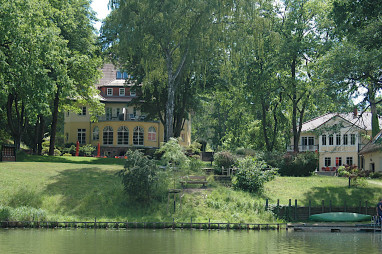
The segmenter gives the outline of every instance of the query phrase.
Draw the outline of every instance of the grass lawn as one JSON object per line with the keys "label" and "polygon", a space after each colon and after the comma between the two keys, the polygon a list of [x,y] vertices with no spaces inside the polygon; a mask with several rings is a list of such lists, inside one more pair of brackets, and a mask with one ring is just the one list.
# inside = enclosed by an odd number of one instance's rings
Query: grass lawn
{"label": "grass lawn", "polygon": [[361,186],[348,188],[348,178],[323,176],[313,176],[311,177],[277,177],[273,182],[266,183],[265,187],[264,198],[269,198],[271,204],[276,204],[278,199],[280,200],[280,204],[287,205],[290,199],[292,199],[292,205],[294,204],[294,200],[297,199],[300,206],[307,206],[310,199],[313,206],[320,206],[323,199],[327,206],[331,200],[333,206],[343,206],[345,201],[346,201],[347,206],[358,206],[361,200],[363,206],[366,200],[372,206],[377,203],[382,193],[382,181],[378,180],[367,180],[362,183]]}
{"label": "grass lawn", "polygon": [[265,199],[270,198],[270,204],[275,204],[279,198],[281,204],[288,204],[288,199],[298,199],[299,205],[304,205],[311,199],[313,204],[321,205],[321,199],[328,203],[331,199],[333,205],[343,205],[344,200],[350,205],[358,205],[360,200],[368,200],[371,205],[377,202],[378,196],[382,191],[382,181],[375,180],[362,187],[347,188],[347,178],[325,177],[279,177],[275,180],[266,184],[263,194],[251,194],[240,191],[236,191],[212,182],[208,189],[186,189],[183,198],[181,211],[177,198],[175,214],[172,212],[173,206],[173,196],[170,201],[170,212],[167,212],[167,195],[161,200],[154,201],[149,204],[143,205],[130,202],[123,190],[123,186],[116,173],[123,168],[124,160],[116,159],[104,159],[80,157],[60,157],[28,156],[21,162],[6,162],[0,163],[0,205],[14,207],[26,206],[43,209],[46,213],[49,220],[66,221],[92,220],[96,217],[98,221],[172,221],[173,217],[176,221],[185,221],[206,222],[210,219],[214,222],[237,222],[260,223],[273,222],[277,221],[271,213],[264,211]]}

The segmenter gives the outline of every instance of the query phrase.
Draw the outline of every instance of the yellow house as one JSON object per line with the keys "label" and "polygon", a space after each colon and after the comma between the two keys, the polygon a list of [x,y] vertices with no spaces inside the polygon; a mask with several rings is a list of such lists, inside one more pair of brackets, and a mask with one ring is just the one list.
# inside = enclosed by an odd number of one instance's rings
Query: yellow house
{"label": "yellow house", "polygon": [[[102,156],[123,156],[129,148],[152,149],[159,148],[164,139],[164,125],[159,121],[155,121],[147,120],[145,113],[134,107],[127,104],[137,95],[132,87],[134,85],[125,81],[128,79],[128,73],[117,70],[113,64],[105,64],[102,69],[103,75],[96,87],[100,90],[100,100],[105,106],[105,115],[99,116],[97,122],[92,122],[86,105],[82,107],[80,113],[70,112],[66,112],[64,118],[64,135],[65,143],[71,143],[90,144],[94,146],[100,145]],[[181,132],[180,139],[181,146],[189,146],[191,143],[191,121],[187,119]]]}
{"label": "yellow house", "polygon": [[[365,112],[359,115],[356,110],[352,113],[328,113],[303,123],[299,143],[299,152],[313,151],[318,153],[319,157],[319,164],[316,169],[319,171],[333,171],[342,165],[356,165],[360,168],[364,168],[364,162],[363,157],[358,154],[369,141],[371,134],[371,112]],[[288,151],[293,151],[293,139],[291,141],[292,145],[288,147]]]}

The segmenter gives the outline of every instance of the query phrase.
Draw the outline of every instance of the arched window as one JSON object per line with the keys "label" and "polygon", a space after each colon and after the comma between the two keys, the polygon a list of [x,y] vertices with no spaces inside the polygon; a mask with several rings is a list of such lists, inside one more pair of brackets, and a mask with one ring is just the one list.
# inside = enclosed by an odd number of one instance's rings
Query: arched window
{"label": "arched window", "polygon": [[118,128],[118,139],[117,143],[120,144],[124,145],[128,145],[129,141],[129,131],[127,127],[126,126],[122,126]]}
{"label": "arched window", "polygon": [[108,126],[106,126],[103,130],[103,144],[108,145],[112,145],[113,143],[113,131],[112,127]]}
{"label": "arched window", "polygon": [[140,145],[138,146],[144,145],[144,129],[142,127],[138,126],[134,128],[133,133],[133,144],[136,145]]}
{"label": "arched window", "polygon": [[93,128],[93,140],[97,141],[98,139],[99,141],[99,127],[97,126]]}
{"label": "arched window", "polygon": [[156,131],[155,127],[150,127],[148,130],[148,140],[151,141],[156,141]]}

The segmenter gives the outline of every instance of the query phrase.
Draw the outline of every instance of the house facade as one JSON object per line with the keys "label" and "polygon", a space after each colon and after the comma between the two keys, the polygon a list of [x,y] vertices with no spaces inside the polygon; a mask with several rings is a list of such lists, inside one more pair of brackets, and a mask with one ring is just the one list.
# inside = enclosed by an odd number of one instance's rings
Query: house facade
{"label": "house facade", "polygon": [[[127,81],[129,77],[127,73],[120,71],[112,64],[105,64],[102,69],[103,75],[99,82],[96,86],[100,92],[99,99],[104,105],[105,109],[105,114],[97,117],[98,121],[91,121],[91,116],[86,105],[82,106],[79,113],[69,111],[65,112],[64,121],[64,137],[65,143],[71,143],[90,144],[94,146],[100,146],[101,156],[123,156],[130,148],[151,149],[159,148],[164,139],[164,125],[159,121],[152,121],[147,119],[145,113],[140,111],[138,108],[129,105],[128,103],[138,96],[133,88],[134,84]],[[188,147],[191,143],[191,120],[186,120],[180,136],[180,144]]]}
{"label": "house facade", "polygon": [[[364,158],[359,153],[365,145],[369,142],[371,134],[371,112],[364,112],[359,115],[356,111],[352,113],[329,113],[303,123],[299,143],[299,152],[313,151],[318,153],[319,157],[319,163],[316,170],[323,171],[335,171],[339,166],[346,165],[355,165],[360,168],[364,168]],[[292,145],[288,147],[288,151],[293,151],[294,145],[291,139]]]}
{"label": "house facade", "polygon": [[363,167],[363,169],[368,170],[372,172],[382,172],[382,131],[381,131],[366,145],[361,149],[360,153],[359,153],[364,162]]}

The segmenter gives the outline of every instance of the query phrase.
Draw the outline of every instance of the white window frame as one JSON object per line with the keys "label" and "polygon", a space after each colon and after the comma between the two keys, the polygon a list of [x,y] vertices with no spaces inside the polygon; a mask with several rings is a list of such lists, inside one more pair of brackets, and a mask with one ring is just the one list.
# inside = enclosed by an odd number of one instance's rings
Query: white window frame
{"label": "white window frame", "polygon": [[119,88],[119,96],[125,96],[125,88]]}
{"label": "white window frame", "polygon": [[330,167],[331,165],[331,157],[325,157],[324,159],[324,163],[325,167]]}
{"label": "white window frame", "polygon": [[117,131],[117,144],[122,145],[128,145],[129,143],[129,129],[125,126],[120,126]]}
{"label": "white window frame", "polygon": [[352,145],[356,145],[356,134],[350,134],[350,144]]}
{"label": "white window frame", "polygon": [[136,92],[135,89],[130,89],[130,95],[131,97],[135,97],[136,96]]}
{"label": "white window frame", "polygon": [[144,144],[144,131],[143,127],[139,126],[136,126],[133,130],[133,145],[136,146],[143,146]]}
{"label": "white window frame", "polygon": [[344,134],[343,137],[343,145],[348,145],[349,144],[348,139],[348,134]]}
{"label": "white window frame", "polygon": [[152,126],[150,128],[149,126],[148,133],[148,140],[151,141],[156,141],[157,139],[156,135],[157,137],[156,128]]}
{"label": "white window frame", "polygon": [[334,136],[335,135],[331,134],[329,136],[329,146],[333,146],[334,144]]}
{"label": "white window frame", "polygon": [[346,157],[346,165],[350,165],[349,166],[353,165],[354,161],[353,162],[353,157]]}
{"label": "white window frame", "polygon": [[326,147],[327,143],[327,139],[325,134],[323,135],[322,136],[322,145],[325,145]]}
{"label": "white window frame", "polygon": [[113,88],[107,88],[107,96],[113,96]]}
{"label": "white window frame", "polygon": [[103,144],[106,145],[113,145],[113,139],[114,137],[113,132],[113,128],[110,126],[106,126],[103,130]]}
{"label": "white window frame", "polygon": [[79,142],[79,144],[86,144],[86,129],[77,129],[77,139]]}

